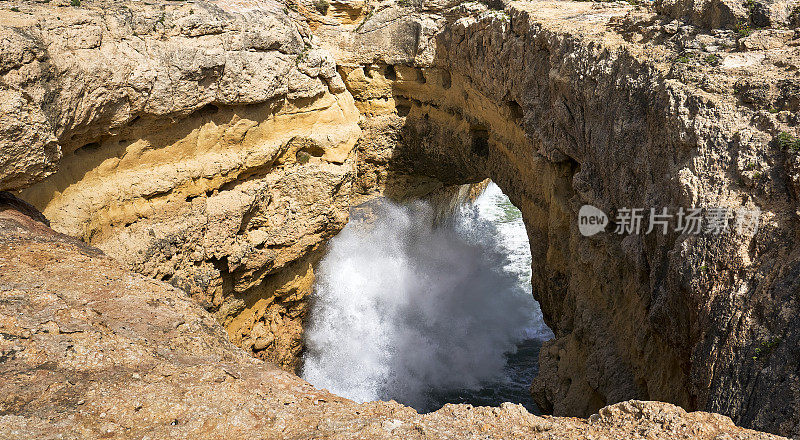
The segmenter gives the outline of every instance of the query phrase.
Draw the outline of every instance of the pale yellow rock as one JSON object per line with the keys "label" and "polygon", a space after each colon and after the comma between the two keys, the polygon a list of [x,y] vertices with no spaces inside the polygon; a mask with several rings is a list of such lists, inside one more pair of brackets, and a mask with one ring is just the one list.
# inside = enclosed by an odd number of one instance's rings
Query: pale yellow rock
{"label": "pale yellow rock", "polygon": [[[688,413],[670,404],[632,401],[606,408],[590,421],[572,418],[542,418],[528,413],[521,405],[505,404],[497,408],[448,405],[436,412],[424,415],[394,402],[356,403],[322,390],[317,390],[298,377],[252,357],[226,340],[225,332],[216,319],[183,292],[167,284],[129,272],[117,262],[79,240],[59,234],[21,213],[4,196],[0,201],[0,315],[0,352],[4,356],[0,363],[0,437],[7,439],[54,438],[253,438],[290,439],[325,438],[340,439],[363,438],[443,439],[484,438],[520,439],[631,438],[646,432],[647,438],[707,440],[726,438],[776,440],[780,438],[740,428],[725,417],[701,412]],[[57,326],[62,332],[49,331]]]}
{"label": "pale yellow rock", "polygon": [[[556,337],[544,345],[533,393],[542,408],[557,414],[590,415],[611,402],[650,398],[731,415],[737,423],[791,436],[800,436],[800,400],[796,287],[800,157],[796,153],[800,84],[800,34],[791,29],[735,32],[736,25],[792,26],[795,1],[658,1],[652,8],[616,2],[521,1],[489,7],[480,3],[347,1],[330,4],[327,11],[310,0],[282,4],[252,0],[155,4],[86,2],[80,8],[20,2],[20,12],[0,10],[0,107],[0,189],[15,189],[46,212],[56,230],[80,236],[137,271],[183,289],[225,326],[229,340],[286,369],[298,368],[315,264],[327,240],[345,225],[350,206],[382,195],[398,199],[427,198],[448,209],[467,192],[456,186],[493,179],[522,211],[531,245],[534,295]],[[611,214],[622,207],[721,207],[761,209],[763,222],[757,234],[734,234],[720,238],[684,234],[581,237],[576,227],[576,212],[585,203]],[[545,425],[508,407],[496,410],[499,417],[540,430]],[[402,426],[390,420],[361,421],[367,433],[385,436]],[[432,418],[453,416],[476,417],[471,411],[451,408]],[[151,375],[177,376],[180,368],[162,364]],[[202,381],[216,381],[228,375],[204,371]],[[107,361],[97,358],[79,365],[102,366]],[[618,411],[638,415],[635,405]]]}

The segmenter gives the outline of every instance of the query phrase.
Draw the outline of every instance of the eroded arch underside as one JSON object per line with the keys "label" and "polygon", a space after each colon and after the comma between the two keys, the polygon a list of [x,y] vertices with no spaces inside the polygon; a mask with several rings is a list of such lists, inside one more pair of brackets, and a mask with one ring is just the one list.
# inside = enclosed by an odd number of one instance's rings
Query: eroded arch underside
{"label": "eroded arch underside", "polygon": [[[133,40],[115,33],[117,17],[88,11],[95,29],[77,20],[63,32],[14,34],[32,56],[5,75],[9,90],[37,97],[49,90],[55,104],[21,106],[20,120],[36,120],[46,165],[30,167],[57,172],[19,193],[43,211],[56,230],[83,238],[139,272],[181,287],[217,317],[234,343],[289,370],[297,368],[314,266],[327,240],[346,224],[348,208],[379,194],[400,199],[452,195],[456,186],[492,178],[523,213],[532,249],[534,294],[556,338],[545,345],[540,356],[541,372],[531,388],[542,409],[561,415],[588,415],[607,404],[633,398],[672,402],[685,408],[722,412],[743,425],[796,436],[800,419],[796,314],[800,259],[796,253],[798,162],[774,138],[787,122],[740,102],[726,90],[704,86],[710,79],[729,86],[731,73],[702,66],[688,73],[672,66],[675,48],[666,43],[665,18],[645,14],[626,25],[629,8],[596,11],[580,3],[514,5],[501,12],[466,4],[456,10],[401,13],[395,8],[343,13],[335,3],[321,24],[296,26],[301,15],[243,8],[237,1],[170,7],[167,14],[145,8],[136,10],[147,26]],[[578,233],[576,212],[585,203],[611,213],[622,207],[757,206],[767,215],[758,233],[715,236],[602,234],[588,239]],[[219,22],[221,16],[231,24],[218,29],[193,26],[195,20]],[[774,68],[757,72],[756,81],[773,83]],[[26,69],[32,79],[20,82],[12,73]],[[771,167],[757,177],[750,163]],[[97,32],[107,37],[101,44],[89,38]],[[87,35],[76,48],[74,32]],[[55,141],[63,158],[50,154]]]}

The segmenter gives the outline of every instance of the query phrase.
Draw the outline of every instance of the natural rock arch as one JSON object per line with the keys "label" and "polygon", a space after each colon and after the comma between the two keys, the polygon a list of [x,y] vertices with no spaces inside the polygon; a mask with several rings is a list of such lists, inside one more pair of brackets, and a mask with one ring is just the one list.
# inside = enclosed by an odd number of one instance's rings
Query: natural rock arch
{"label": "natural rock arch", "polygon": [[[629,35],[648,31],[620,28],[626,43],[601,28],[587,30],[575,15],[539,4],[536,10],[519,7],[450,22],[435,36],[430,63],[420,62],[417,50],[402,64],[392,65],[370,62],[368,36],[340,50],[339,59],[353,60],[339,69],[360,110],[370,116],[358,147],[369,158],[375,145],[396,144],[383,179],[385,194],[392,194],[395,180],[403,188],[413,174],[452,185],[492,178],[522,211],[533,251],[533,292],[557,338],[545,345],[540,356],[542,371],[531,389],[543,409],[560,414],[588,415],[605,404],[631,397],[670,401],[691,409],[714,409],[750,426],[771,426],[771,431],[788,433],[796,424],[779,415],[784,399],[797,401],[797,390],[775,385],[797,375],[793,343],[777,348],[797,332],[777,314],[776,304],[793,304],[798,261],[793,250],[795,187],[785,185],[796,168],[774,167],[769,182],[747,176],[742,157],[761,157],[779,163],[785,159],[774,141],[775,128],[750,123],[759,110],[736,105],[737,96],[703,90],[699,75],[689,76],[630,40]],[[577,229],[577,211],[582,204],[592,204],[611,214],[623,207],[742,207],[767,212],[758,234],[731,234],[722,236],[646,235],[581,237]],[[375,116],[385,114],[388,101],[402,118],[397,139],[385,134],[399,123]],[[780,237],[784,251],[769,247],[775,237]],[[367,49],[366,60],[353,49],[361,44]],[[402,34],[402,22],[388,31]]]}
{"label": "natural rock arch", "polygon": [[[674,61],[683,47],[671,40],[671,18],[630,7],[599,9],[577,2],[510,5],[500,12],[474,4],[420,11],[390,6],[371,14],[349,10],[334,17],[257,8],[235,1],[152,7],[68,12],[58,24],[45,15],[3,29],[18,48],[3,71],[5,103],[20,124],[5,124],[2,189],[13,189],[44,211],[58,231],[77,235],[144,274],[167,281],[189,292],[224,324],[233,342],[288,369],[296,368],[314,263],[326,241],[345,225],[348,207],[380,193],[397,198],[415,197],[491,177],[523,212],[534,256],[534,293],[556,338],[543,349],[534,393],[544,409],[560,414],[588,415],[607,403],[633,398],[656,399],[727,414],[740,424],[792,435],[799,433],[797,327],[791,317],[797,313],[797,160],[776,135],[791,128],[791,118],[763,106],[778,105],[783,113],[797,112],[791,86],[774,88],[783,72],[777,62],[752,73],[744,86],[733,88],[732,73],[703,64],[684,69]],[[620,237],[607,233],[588,240],[578,235],[575,213],[584,202],[610,213],[622,207],[701,206],[760,207],[766,219],[757,235],[698,236],[658,235]],[[711,38],[709,31],[685,24],[685,34],[698,40]],[[312,16],[324,25],[296,25]]]}

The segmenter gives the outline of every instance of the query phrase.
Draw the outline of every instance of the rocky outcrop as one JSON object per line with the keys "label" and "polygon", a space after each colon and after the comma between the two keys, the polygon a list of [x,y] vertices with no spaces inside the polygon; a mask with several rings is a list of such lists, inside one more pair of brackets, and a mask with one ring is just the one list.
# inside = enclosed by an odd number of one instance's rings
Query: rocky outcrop
{"label": "rocky outcrop", "polygon": [[[586,414],[607,403],[635,396],[721,412],[746,425],[790,435],[799,435],[797,405],[798,398],[798,328],[780,314],[796,306],[797,235],[797,152],[779,138],[796,136],[796,108],[784,105],[788,98],[772,84],[799,81],[787,73],[796,71],[800,53],[782,46],[770,49],[704,52],[702,42],[714,34],[684,25],[673,35],[667,21],[646,12],[541,3],[507,9],[506,14],[459,21],[440,35],[439,63],[467,77],[495,103],[514,102],[522,109],[520,122],[528,140],[527,148],[515,150],[489,126],[489,146],[485,169],[520,207],[526,220],[534,257],[534,293],[557,337],[541,350],[542,373],[532,387],[540,402],[560,414]],[[763,215],[759,232],[732,232],[723,236],[682,234],[583,237],[577,232],[576,211],[586,203],[613,214],[623,207],[716,207],[760,209]],[[749,102],[743,94],[743,81],[768,93],[761,103]],[[738,47],[721,34],[712,41],[719,48]],[[742,65],[739,60],[754,57],[764,60],[757,65]],[[508,164],[531,164],[515,172],[507,172]],[[497,69],[497,59],[509,60],[504,69]]]}
{"label": "rocky outcrop", "polygon": [[[785,435],[800,436],[800,335],[794,317],[798,311],[797,195],[800,190],[800,146],[797,114],[800,55],[793,2],[734,2],[657,2],[652,8],[618,3],[541,1],[498,4],[428,2],[292,1],[221,0],[213,3],[130,5],[95,3],[77,9],[28,4],[2,11],[2,102],[0,189],[12,189],[44,211],[56,231],[80,237],[140,273],[181,288],[217,317],[234,343],[289,370],[297,367],[314,263],[326,241],[346,223],[349,206],[380,194],[401,199],[459,192],[454,186],[493,179],[522,211],[532,247],[534,293],[556,338],[544,345],[533,392],[543,409],[562,415],[590,415],[606,405],[630,399],[654,399],[729,415],[736,423]],[[652,234],[580,236],[575,215],[582,204],[592,204],[613,216],[622,207],[700,207],[760,208],[763,220],[758,231],[722,235]]]}
{"label": "rocky outcrop", "polygon": [[665,403],[632,401],[610,406],[588,420],[533,416],[518,405],[505,404],[499,408],[473,408],[467,405],[448,405],[434,413],[423,415],[393,402],[356,403],[314,388],[293,375],[254,358],[228,341],[227,335],[215,318],[180,290],[168,284],[130,272],[101,251],[71,237],[57,233],[8,205],[4,196],[0,206],[0,393],[0,436],[7,439],[102,438],[363,438],[451,439],[476,438],[529,439],[533,438],[568,439],[583,436],[597,438],[623,438],[642,435],[655,439],[774,439],[778,437],[738,428],[725,416],[699,412],[689,413]]}
{"label": "rocky outcrop", "polygon": [[[26,98],[10,117],[35,134],[3,137],[3,159],[14,166],[1,168],[8,174],[0,187],[13,190],[43,177],[48,178],[20,192],[23,198],[41,208],[59,232],[83,238],[139,272],[182,288],[213,312],[229,330],[233,341],[286,368],[295,369],[302,346],[300,330],[313,275],[311,268],[321,244],[344,226],[350,204],[351,152],[358,137],[357,112],[329,54],[311,47],[307,29],[291,20],[277,3],[263,3],[260,7],[225,10],[206,3],[151,6],[112,4],[87,8],[47,8],[23,5],[18,12],[4,10],[3,35],[18,61],[3,68],[3,90]],[[37,152],[53,150],[46,158]]]}
{"label": "rocky outcrop", "polygon": [[773,1],[775,0],[759,1],[709,0],[655,0],[655,10],[661,14],[680,20],[690,22],[697,26],[714,29],[728,29],[744,31],[760,28],[778,28],[797,25],[794,14],[800,9],[800,2],[793,0]]}
{"label": "rocky outcrop", "polygon": [[[357,147],[369,163],[386,163],[376,178],[362,172],[368,183],[385,182],[384,192],[391,193],[393,174],[415,175],[452,185],[492,178],[523,212],[533,252],[534,293],[556,338],[546,344],[540,356],[541,370],[532,390],[542,408],[557,414],[587,415],[609,403],[634,397],[674,402],[690,409],[709,409],[733,416],[737,422],[788,435],[800,435],[798,329],[786,317],[796,315],[797,231],[797,108],[795,97],[800,61],[796,30],[778,28],[788,22],[780,16],[769,22],[773,29],[736,28],[731,20],[719,23],[697,19],[693,25],[671,19],[691,15],[689,5],[676,5],[667,17],[631,5],[552,2],[513,3],[498,11],[469,2],[446,10],[428,4],[399,13],[392,5],[380,4],[359,24],[322,25],[315,31],[339,60],[340,71],[362,114],[363,136]],[[763,211],[758,233],[733,233],[721,236],[681,234],[582,237],[577,230],[577,211],[582,204],[592,204],[612,215],[623,207],[722,207]],[[370,40],[374,28],[389,34],[414,34],[418,45],[386,50],[382,39]],[[791,1],[769,6],[787,9]],[[711,24],[731,29],[703,29]],[[653,10],[666,12],[664,2]],[[332,36],[353,33],[349,39]]]}

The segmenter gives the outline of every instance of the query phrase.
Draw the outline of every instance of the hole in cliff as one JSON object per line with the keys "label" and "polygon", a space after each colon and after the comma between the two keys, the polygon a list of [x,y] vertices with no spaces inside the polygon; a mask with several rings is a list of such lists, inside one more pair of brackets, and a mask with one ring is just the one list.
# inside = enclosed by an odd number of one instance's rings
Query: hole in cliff
{"label": "hole in cliff", "polygon": [[519,122],[523,117],[523,108],[514,100],[510,100],[507,104],[511,117],[515,122]]}
{"label": "hole in cliff", "polygon": [[416,79],[417,83],[424,84],[428,81],[427,80],[422,69],[418,69],[417,71],[417,75]]}
{"label": "hole in cliff", "polygon": [[365,77],[371,79],[373,78],[372,69],[370,66],[364,66],[363,69]]}
{"label": "hole in cliff", "polygon": [[487,157],[489,154],[489,133],[487,129],[483,127],[478,126],[470,128],[471,146],[471,152],[481,157]]}
{"label": "hole in cliff", "polygon": [[438,204],[417,202],[399,205],[381,199],[356,209],[344,230],[330,242],[327,253],[317,268],[315,290],[306,337],[303,377],[314,385],[358,401],[394,399],[425,413],[452,402],[494,407],[508,401],[525,405],[531,411],[538,412],[528,389],[538,370],[538,352],[543,341],[552,336],[531,293],[531,254],[521,214],[493,183],[477,198],[460,196],[457,211],[444,218]]}
{"label": "hole in cliff", "polygon": [[386,79],[393,81],[397,80],[397,75],[394,66],[390,65],[387,65],[385,69],[384,75]]}
{"label": "hole in cliff", "polygon": [[442,87],[445,89],[449,89],[451,86],[451,77],[450,73],[446,71],[442,71]]}
{"label": "hole in cliff", "polygon": [[101,144],[96,142],[92,142],[84,145],[83,146],[78,148],[75,152],[76,154],[92,152],[97,150],[101,148]]}
{"label": "hole in cliff", "polygon": [[206,117],[211,116],[215,114],[219,111],[219,107],[213,104],[207,104],[204,106],[199,110],[198,111],[198,115],[202,117]]}
{"label": "hole in cliff", "polygon": [[398,116],[402,117],[406,117],[410,112],[412,105],[411,101],[399,96],[395,97],[396,104],[395,108]]}
{"label": "hole in cliff", "polygon": [[401,117],[405,117],[409,114],[411,109],[411,105],[409,104],[398,104],[396,107],[397,114]]}
{"label": "hole in cliff", "polygon": [[326,151],[318,145],[311,144],[311,145],[306,146],[297,151],[296,155],[297,159],[304,155],[307,157],[322,157]]}

